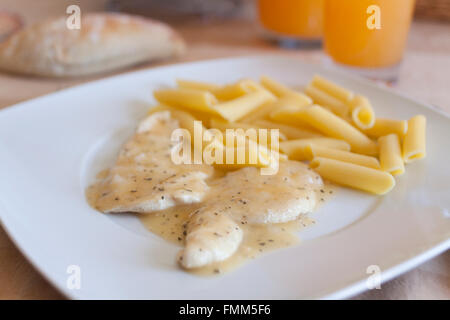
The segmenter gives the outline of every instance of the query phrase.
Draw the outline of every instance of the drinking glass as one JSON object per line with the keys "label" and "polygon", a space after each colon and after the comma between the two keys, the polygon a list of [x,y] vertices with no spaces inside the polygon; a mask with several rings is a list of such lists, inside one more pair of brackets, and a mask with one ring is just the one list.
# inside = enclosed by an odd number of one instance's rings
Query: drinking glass
{"label": "drinking glass", "polygon": [[415,0],[324,0],[324,48],[327,55],[334,64],[357,72],[368,77],[389,81],[395,81],[405,48],[415,5]]}
{"label": "drinking glass", "polygon": [[277,40],[282,44],[304,45],[313,44],[313,45],[320,44],[323,33],[323,0],[258,0],[258,9],[259,19],[268,36]]}

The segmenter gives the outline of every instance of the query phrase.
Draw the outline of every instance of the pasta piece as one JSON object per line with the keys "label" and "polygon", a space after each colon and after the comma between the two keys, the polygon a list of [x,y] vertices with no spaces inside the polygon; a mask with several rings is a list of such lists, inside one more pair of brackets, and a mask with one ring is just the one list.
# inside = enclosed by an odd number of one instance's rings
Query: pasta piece
{"label": "pasta piece", "polygon": [[[224,148],[222,148],[220,144],[219,149],[213,150],[216,146],[215,144],[206,147],[205,152],[208,163],[220,168],[222,170],[233,170],[241,168],[241,167],[250,166],[265,168],[273,166],[278,160],[283,161],[285,158],[276,150],[269,150],[268,146],[262,145],[242,134],[238,132],[234,132],[225,138]],[[216,157],[211,154],[222,151],[221,157],[222,161],[211,161],[211,159]]]}
{"label": "pasta piece", "polygon": [[243,82],[241,81],[239,82],[227,85],[213,91],[213,93],[217,99],[224,101],[235,99],[244,95],[251,92],[256,91],[254,90],[255,89],[248,86]]}
{"label": "pasta piece", "polygon": [[277,123],[267,120],[259,120],[252,122],[256,125],[261,128],[275,129],[278,128],[281,133],[285,135],[287,139],[298,139],[311,138],[322,137],[322,135],[317,132],[302,128],[299,128],[285,124]]}
{"label": "pasta piece", "polygon": [[347,141],[351,146],[352,151],[359,153],[370,155],[376,155],[378,151],[376,143],[369,138],[350,124],[326,109],[317,105],[312,105],[304,108],[297,112],[297,115],[319,131],[331,137]]}
{"label": "pasta piece", "polygon": [[190,140],[192,148],[197,159],[201,159],[204,146],[201,142],[201,144],[195,143],[195,136],[202,138],[202,133],[207,130],[201,121],[200,121],[195,117],[191,114],[183,110],[168,106],[164,105],[159,105],[154,107],[149,110],[149,114],[153,114],[153,113],[166,110],[169,111],[174,119],[178,120],[180,128],[188,130],[190,135]]}
{"label": "pasta piece", "polygon": [[265,119],[270,119],[270,115],[271,113],[284,108],[292,107],[298,109],[304,105],[299,100],[292,96],[283,96],[275,101],[264,105],[245,116],[241,121],[250,123],[256,120]]}
{"label": "pasta piece", "polygon": [[231,122],[235,121],[240,119],[257,108],[266,103],[271,101],[275,101],[275,98],[270,94],[265,91],[256,91],[247,94],[241,97],[214,106],[214,109],[225,119]]}
{"label": "pasta piece", "polygon": [[313,101],[307,96],[302,93],[294,91],[292,91],[280,97],[280,99],[285,98],[293,102],[293,104],[302,107],[307,106],[312,104]]}
{"label": "pasta piece", "polygon": [[211,92],[220,88],[220,85],[203,82],[197,81],[187,80],[181,79],[177,79],[176,81],[179,88],[190,89],[194,89],[198,90],[209,91]]}
{"label": "pasta piece", "polygon": [[258,91],[264,91],[268,93],[266,94],[272,95],[274,99],[276,98],[272,93],[256,82],[252,80],[247,79],[243,79],[236,83],[227,85],[219,88],[213,91],[213,93],[219,100],[226,101],[234,99],[242,96],[248,93]]}
{"label": "pasta piece", "polygon": [[262,76],[260,80],[261,84],[268,90],[278,97],[288,96],[289,97],[296,100],[299,105],[304,106],[312,104],[311,98],[300,92],[295,91],[272,79],[266,76]]}
{"label": "pasta piece", "polygon": [[419,115],[412,118],[408,121],[408,130],[404,139],[403,144],[403,158],[406,164],[422,158],[426,157],[426,119],[424,115]]}
{"label": "pasta piece", "polygon": [[401,151],[399,137],[395,134],[389,134],[389,135],[378,138],[379,150],[379,154],[381,166],[382,170],[390,173],[395,176],[403,174],[405,170]]}
{"label": "pasta piece", "polygon": [[272,93],[263,86],[257,82],[253,80],[249,79],[244,79],[239,81],[243,84],[242,85],[252,91],[266,91],[270,93]]}
{"label": "pasta piece", "polygon": [[311,85],[308,85],[305,90],[305,93],[313,99],[314,103],[318,104],[329,109],[334,113],[342,117],[346,117],[350,111],[349,105],[334,97],[322,90]]}
{"label": "pasta piece", "polygon": [[311,85],[317,88],[338,99],[344,103],[348,103],[352,100],[354,96],[353,92],[338,85],[318,75],[315,75],[311,81]]}
{"label": "pasta piece", "polygon": [[381,195],[387,193],[395,186],[395,180],[392,175],[386,172],[350,163],[332,159],[317,157],[311,161],[310,166],[325,179],[329,180],[335,183],[354,188]]}
{"label": "pasta piece", "polygon": [[297,106],[293,105],[289,105],[281,108],[270,113],[269,118],[276,123],[280,123],[306,129],[313,132],[317,132],[317,130],[310,125],[307,121],[298,116],[298,112],[302,110],[302,107]]}
{"label": "pasta piece", "polygon": [[162,90],[158,90],[154,91],[154,96],[156,100],[163,104],[176,107],[199,111],[212,113],[216,113],[212,106],[218,102],[214,95],[207,91],[198,90],[194,89],[166,89]]}
{"label": "pasta piece", "polygon": [[190,110],[184,110],[187,112],[192,115],[192,116],[198,120],[202,121],[202,124],[207,127],[209,127],[210,120],[213,115],[210,113],[203,112]]}
{"label": "pasta piece", "polygon": [[211,118],[210,123],[211,128],[215,128],[224,131],[227,129],[253,129],[257,130],[259,128],[254,125],[246,123],[233,122],[229,122],[225,120],[216,118]]}
{"label": "pasta piece", "polygon": [[372,107],[369,100],[365,96],[356,95],[351,103],[352,111],[352,119],[355,124],[358,128],[363,130],[365,129],[369,129],[373,127],[375,123],[375,115]]}
{"label": "pasta piece", "polygon": [[240,121],[247,123],[251,123],[259,119],[267,119],[272,111],[277,108],[277,105],[279,100],[277,100],[277,101],[264,104],[259,107],[252,112],[244,116]]}
{"label": "pasta piece", "polygon": [[380,169],[380,164],[377,158],[369,156],[363,155],[341,150],[334,148],[322,147],[324,146],[309,144],[311,145],[306,146],[305,151],[308,157],[308,160],[312,160],[312,159],[317,157],[321,157],[329,159],[333,159],[358,165],[376,169]]}
{"label": "pasta piece", "polygon": [[[215,128],[224,132],[228,129],[244,129],[242,130],[254,129],[256,132],[259,137],[259,129],[280,129],[278,128],[272,128],[256,125],[258,124],[252,124],[236,122],[229,122],[221,119],[215,118],[210,119],[210,124],[211,128]],[[283,141],[287,140],[287,137],[280,130],[279,133],[279,139]],[[270,134],[268,132],[268,138],[270,142]]]}
{"label": "pasta piece", "polygon": [[311,145],[316,146],[321,146],[346,151],[350,151],[350,146],[346,141],[329,138],[311,138],[309,139],[304,139],[290,140],[281,142],[279,147],[281,151],[287,155],[289,159],[302,161],[310,159],[310,152],[307,151],[307,147]]}
{"label": "pasta piece", "polygon": [[408,122],[404,120],[396,120],[381,118],[376,118],[373,126],[369,129],[363,131],[368,135],[377,138],[383,136],[393,133],[398,135],[401,140],[404,137],[407,131],[408,126]]}
{"label": "pasta piece", "polygon": [[167,110],[177,110],[181,111],[186,112],[192,116],[197,120],[202,121],[202,125],[208,127],[210,122],[211,114],[209,113],[190,110],[182,109],[175,107],[161,104],[151,108],[147,114],[151,114],[155,112]]}
{"label": "pasta piece", "polygon": [[151,107],[149,111],[148,110],[148,115],[150,115],[157,112],[162,111],[168,110],[171,108],[167,106],[162,104],[161,104]]}

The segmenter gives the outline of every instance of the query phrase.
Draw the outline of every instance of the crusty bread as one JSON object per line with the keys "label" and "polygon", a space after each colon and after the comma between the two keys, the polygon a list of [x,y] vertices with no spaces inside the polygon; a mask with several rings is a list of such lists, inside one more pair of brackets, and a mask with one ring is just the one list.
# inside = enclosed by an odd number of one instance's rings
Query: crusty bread
{"label": "crusty bread", "polygon": [[0,42],[3,41],[13,33],[15,32],[22,27],[22,21],[20,17],[18,15],[11,13],[3,11],[0,11]]}
{"label": "crusty bread", "polygon": [[0,43],[0,68],[7,71],[34,75],[58,77],[80,76],[109,71],[151,60],[173,57],[183,53],[185,46],[182,38],[167,25],[156,21],[135,16],[113,13],[94,13],[82,15],[81,29],[69,29],[66,25],[66,17],[49,20],[26,27],[10,36],[4,43]]}

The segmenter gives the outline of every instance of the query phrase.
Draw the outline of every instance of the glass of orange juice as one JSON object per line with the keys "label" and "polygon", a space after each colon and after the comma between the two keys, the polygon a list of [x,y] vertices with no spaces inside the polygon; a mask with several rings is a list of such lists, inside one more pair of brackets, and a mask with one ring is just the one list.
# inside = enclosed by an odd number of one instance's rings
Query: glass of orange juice
{"label": "glass of orange juice", "polygon": [[281,44],[320,44],[323,33],[323,0],[258,0],[258,12],[260,21],[265,30],[267,35],[280,41]]}
{"label": "glass of orange juice", "polygon": [[325,0],[324,7],[324,42],[325,51],[335,64],[347,67],[358,72],[363,75],[373,78],[391,81],[395,80],[398,72],[398,67],[402,59],[407,40],[415,4],[415,0]]}

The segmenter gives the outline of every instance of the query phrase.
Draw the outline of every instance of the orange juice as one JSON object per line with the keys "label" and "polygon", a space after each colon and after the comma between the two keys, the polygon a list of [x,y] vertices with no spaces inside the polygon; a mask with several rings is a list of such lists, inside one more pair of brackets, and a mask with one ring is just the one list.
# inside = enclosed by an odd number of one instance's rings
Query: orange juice
{"label": "orange juice", "polygon": [[258,0],[258,7],[260,20],[264,27],[269,30],[284,36],[289,36],[304,39],[321,39],[323,31],[323,0]]}
{"label": "orange juice", "polygon": [[[357,67],[372,68],[389,67],[397,65],[402,59],[414,8],[415,0],[325,0],[324,9],[324,30],[325,50],[332,59],[338,63]],[[373,22],[379,23],[377,28]],[[372,7],[378,5],[378,9]]]}

